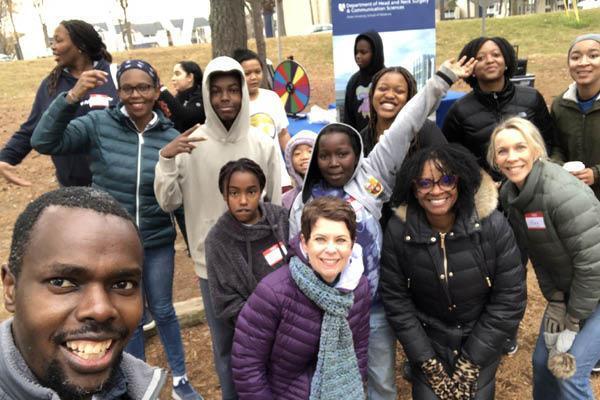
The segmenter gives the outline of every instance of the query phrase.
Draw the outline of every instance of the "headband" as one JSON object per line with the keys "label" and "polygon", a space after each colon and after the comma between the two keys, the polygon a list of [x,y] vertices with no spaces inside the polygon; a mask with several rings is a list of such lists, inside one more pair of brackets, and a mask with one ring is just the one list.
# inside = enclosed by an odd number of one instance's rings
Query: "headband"
{"label": "headband", "polygon": [[120,64],[118,68],[116,76],[119,83],[121,75],[128,70],[133,69],[138,69],[143,71],[147,73],[151,78],[154,84],[157,85],[159,81],[158,75],[155,70],[150,64],[145,61],[137,59],[127,60]]}

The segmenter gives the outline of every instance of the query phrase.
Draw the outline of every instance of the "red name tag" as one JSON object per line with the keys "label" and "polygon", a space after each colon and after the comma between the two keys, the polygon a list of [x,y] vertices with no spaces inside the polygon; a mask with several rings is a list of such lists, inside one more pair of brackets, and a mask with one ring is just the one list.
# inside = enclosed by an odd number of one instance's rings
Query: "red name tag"
{"label": "red name tag", "polygon": [[279,242],[279,243],[274,245],[263,251],[263,255],[268,264],[272,267],[283,260],[284,256],[287,254],[287,250],[283,242]]}
{"label": "red name tag", "polygon": [[544,220],[544,217],[542,212],[532,212],[528,213],[525,213],[525,218],[527,226],[529,230],[545,230],[546,228]]}

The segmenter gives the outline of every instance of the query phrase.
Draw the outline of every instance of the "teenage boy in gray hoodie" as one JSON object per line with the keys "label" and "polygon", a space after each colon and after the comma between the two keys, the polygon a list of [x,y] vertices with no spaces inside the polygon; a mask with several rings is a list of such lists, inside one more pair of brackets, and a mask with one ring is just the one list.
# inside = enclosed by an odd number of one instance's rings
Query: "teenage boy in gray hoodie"
{"label": "teenage boy in gray hoodie", "polygon": [[1,274],[4,292],[4,306],[14,316],[0,324],[0,398],[15,400],[44,399],[50,400],[71,399],[133,400],[158,399],[165,380],[165,372],[158,368],[153,368],[123,351],[142,314],[142,299],[141,286],[143,251],[139,230],[126,210],[107,193],[87,187],[63,188],[44,194],[27,206],[15,223],[8,265],[3,265]]}
{"label": "teenage boy in gray hoodie", "polygon": [[211,332],[215,365],[220,382],[223,400],[237,399],[228,361],[229,343],[232,338],[228,338],[229,326],[216,317],[209,293],[205,255],[205,239],[208,232],[227,208],[218,190],[218,178],[221,167],[227,162],[244,157],[254,160],[266,174],[265,195],[274,204],[281,204],[280,165],[279,150],[271,139],[250,125],[249,108],[249,96],[242,66],[230,57],[217,57],[206,66],[202,88],[207,122],[195,130],[191,129],[180,135],[161,150],[156,169],[154,187],[156,197],[162,209],[171,213],[183,204],[190,251],[196,273],[199,277],[206,318]]}

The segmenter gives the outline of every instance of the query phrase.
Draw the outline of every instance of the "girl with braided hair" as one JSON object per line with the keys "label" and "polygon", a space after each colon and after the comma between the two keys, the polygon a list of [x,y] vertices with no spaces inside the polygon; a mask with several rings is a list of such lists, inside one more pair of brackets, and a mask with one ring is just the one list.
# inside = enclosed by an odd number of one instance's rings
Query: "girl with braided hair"
{"label": "girl with braided hair", "polygon": [[[110,65],[112,58],[101,38],[92,25],[82,20],[65,20],[60,23],[55,31],[51,47],[56,63],[55,67],[39,86],[29,117],[12,136],[0,152],[0,173],[8,182],[21,186],[28,186],[32,183],[16,175],[16,167],[31,151],[30,139],[43,113],[60,93],[70,90],[84,71],[95,69],[106,72],[108,78],[104,84],[89,91],[79,102],[80,106],[72,118],[83,116],[92,110],[106,108],[116,103],[118,99],[115,83],[111,80]],[[87,186],[91,184],[91,175],[88,157],[81,154],[72,154],[68,155],[53,155],[52,160],[56,169],[56,174],[59,184],[63,186]]]}

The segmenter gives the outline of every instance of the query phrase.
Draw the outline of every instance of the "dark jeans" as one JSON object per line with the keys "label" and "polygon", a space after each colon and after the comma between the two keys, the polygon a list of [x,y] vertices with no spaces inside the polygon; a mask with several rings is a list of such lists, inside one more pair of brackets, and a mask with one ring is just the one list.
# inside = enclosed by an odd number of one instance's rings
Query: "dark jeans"
{"label": "dark jeans", "polygon": [[205,312],[205,316],[210,329],[213,352],[214,363],[221,387],[222,397],[223,400],[237,400],[238,398],[235,388],[232,376],[231,363],[231,354],[234,331],[234,327],[216,317],[210,296],[208,282],[206,279],[199,278],[199,283]]}

